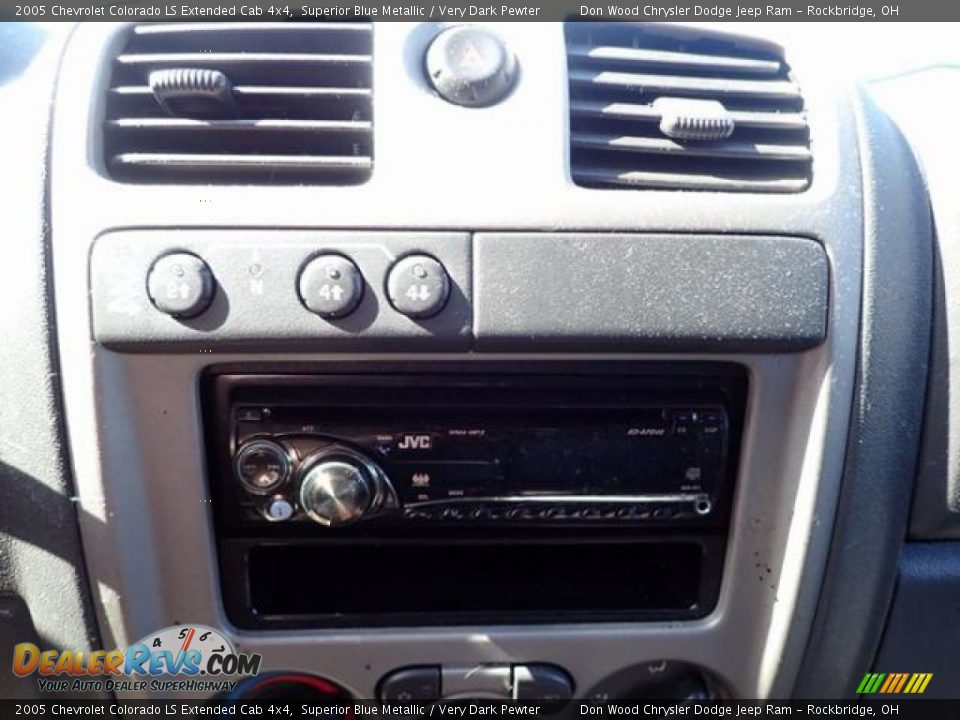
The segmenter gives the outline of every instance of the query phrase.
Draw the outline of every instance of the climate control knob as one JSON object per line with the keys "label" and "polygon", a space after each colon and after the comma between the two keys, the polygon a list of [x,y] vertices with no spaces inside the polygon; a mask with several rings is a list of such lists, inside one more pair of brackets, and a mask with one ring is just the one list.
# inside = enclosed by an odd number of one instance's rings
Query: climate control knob
{"label": "climate control knob", "polygon": [[299,497],[300,506],[309,517],[321,525],[333,527],[352,523],[368,512],[375,510],[382,500],[382,483],[380,470],[372,462],[348,448],[335,447],[324,450],[305,460],[301,474]]}

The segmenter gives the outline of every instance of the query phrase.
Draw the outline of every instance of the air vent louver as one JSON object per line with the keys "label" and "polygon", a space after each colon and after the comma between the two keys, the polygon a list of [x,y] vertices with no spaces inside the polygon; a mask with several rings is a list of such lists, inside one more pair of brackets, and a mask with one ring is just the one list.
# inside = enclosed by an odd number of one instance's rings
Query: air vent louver
{"label": "air vent louver", "polygon": [[343,23],[211,23],[146,24],[134,26],[124,48],[114,60],[104,131],[105,162],[114,179],[133,182],[167,182],[356,184],[368,180],[372,169],[372,24],[368,22]]}
{"label": "air vent louver", "polygon": [[809,186],[812,169],[809,133],[802,95],[783,59],[771,51],[750,49],[738,43],[635,24],[570,22],[566,24],[571,113],[570,122],[571,164],[574,183],[589,187],[607,187],[760,192],[800,192]]}

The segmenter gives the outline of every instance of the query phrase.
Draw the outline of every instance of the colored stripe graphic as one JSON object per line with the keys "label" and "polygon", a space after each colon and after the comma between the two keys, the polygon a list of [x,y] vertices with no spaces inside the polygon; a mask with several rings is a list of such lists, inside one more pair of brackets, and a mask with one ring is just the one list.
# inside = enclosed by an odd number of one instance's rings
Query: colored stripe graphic
{"label": "colored stripe graphic", "polygon": [[914,675],[904,692],[908,692],[912,694],[918,694],[923,692],[932,677],[932,673],[919,673]]}
{"label": "colored stripe graphic", "polygon": [[856,694],[923,694],[933,677],[933,673],[867,673],[863,677],[856,690]]}

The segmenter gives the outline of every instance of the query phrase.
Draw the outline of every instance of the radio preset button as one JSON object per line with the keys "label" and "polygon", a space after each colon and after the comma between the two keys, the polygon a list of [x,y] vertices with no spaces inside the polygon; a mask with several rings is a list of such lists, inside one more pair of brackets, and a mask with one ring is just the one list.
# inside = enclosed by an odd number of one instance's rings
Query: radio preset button
{"label": "radio preset button", "polygon": [[405,257],[400,260],[390,269],[387,280],[387,291],[391,303],[398,312],[411,318],[418,319],[428,318],[440,312],[448,300],[450,289],[449,275],[443,265],[433,257],[418,254]]}
{"label": "radio preset button", "polygon": [[487,520],[490,516],[490,512],[488,507],[482,505],[471,507],[469,514],[471,519],[476,520]]}
{"label": "radio preset button", "polygon": [[289,477],[291,469],[290,457],[284,447],[270,440],[254,440],[244,445],[237,454],[234,465],[236,474],[241,483],[247,491],[260,495],[271,493],[283,485]]}
{"label": "radio preset button", "polygon": [[362,299],[364,284],[363,276],[353,262],[344,256],[333,254],[326,254],[313,258],[301,271],[298,283],[299,296],[307,309],[325,318],[331,319],[342,318],[354,311]]}
{"label": "radio preset button", "polygon": [[440,517],[445,520],[463,520],[466,516],[464,509],[459,507],[448,507],[443,510]]}
{"label": "radio preset button", "polygon": [[508,510],[508,518],[516,520],[530,520],[536,518],[535,509],[527,505],[522,505]]}

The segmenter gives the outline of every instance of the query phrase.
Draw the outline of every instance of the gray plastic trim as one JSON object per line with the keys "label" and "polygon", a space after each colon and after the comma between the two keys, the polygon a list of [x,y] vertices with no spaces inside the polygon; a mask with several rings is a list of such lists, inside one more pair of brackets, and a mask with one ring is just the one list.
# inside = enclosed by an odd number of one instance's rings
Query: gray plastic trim
{"label": "gray plastic trim", "polygon": [[[88,651],[99,646],[94,608],[80,537],[59,377],[62,358],[58,354],[54,308],[49,210],[49,152],[51,112],[60,57],[70,28],[29,23],[0,23],[0,104],[5,110],[0,138],[3,243],[6,267],[3,292],[8,304],[0,319],[4,348],[0,358],[0,606],[0,650],[10,663],[14,643],[33,641],[43,647]],[[18,679],[8,668],[0,674],[0,698],[37,698],[36,678]]]}
{"label": "gray plastic trim", "polygon": [[[601,350],[737,350],[784,351],[805,349],[819,344],[825,338],[828,291],[828,259],[820,245],[807,239],[785,237],[551,234],[481,234],[474,239],[476,349],[482,351],[518,351],[530,349]],[[543,258],[550,258],[551,271],[544,271]]]}
{"label": "gray plastic trim", "polygon": [[[378,678],[388,670],[411,664],[467,665],[485,662],[551,662],[568,669],[580,688],[589,688],[616,670],[667,657],[709,667],[739,697],[783,697],[792,688],[817,600],[842,469],[855,370],[861,279],[862,199],[856,133],[848,91],[796,54],[791,63],[804,84],[815,153],[813,185],[802,194],[775,196],[690,192],[589,190],[571,183],[567,155],[567,99],[562,26],[558,23],[503,23],[494,27],[517,52],[525,73],[506,101],[486,110],[459,108],[441,101],[424,85],[418,59],[436,28],[428,24],[385,23],[375,27],[376,165],[371,182],[351,188],[316,187],[134,186],[110,182],[102,172],[99,142],[103,92],[117,27],[95,22],[81,27],[68,48],[56,108],[53,167],[54,264],[65,399],[88,568],[96,588],[105,645],[121,645],[174,622],[197,622],[225,628],[238,647],[263,652],[265,668],[309,669],[335,678],[359,696],[371,696]],[[716,610],[705,619],[687,622],[248,633],[228,626],[218,594],[198,405],[197,377],[214,360],[203,352],[119,354],[92,343],[87,263],[94,238],[109,230],[137,227],[439,230],[458,231],[567,231],[793,235],[817,239],[828,254],[831,275],[827,340],[814,349],[794,354],[724,353],[659,354],[489,353],[489,359],[549,368],[553,359],[581,362],[714,360],[741,363],[749,371],[751,388],[725,576]],[[456,359],[482,369],[485,358],[471,353],[302,353],[222,353],[215,361],[249,368],[252,363],[349,370],[392,362],[415,368],[424,362]],[[544,257],[544,272],[552,272],[551,257]]]}
{"label": "gray plastic trim", "polygon": [[[319,346],[329,351],[354,350],[387,351],[392,349],[505,351],[542,350],[737,350],[796,351],[820,344],[826,335],[828,264],[826,254],[817,242],[800,238],[715,235],[478,234],[472,241],[477,249],[471,278],[471,237],[463,233],[326,233],[278,231],[184,231],[110,232],[96,241],[91,260],[93,330],[96,341],[117,350],[205,349],[244,348],[254,352]],[[148,296],[144,279],[157,259],[172,252],[186,252],[205,260],[217,284],[211,307],[197,317],[178,320],[159,311]],[[350,257],[364,275],[365,287],[360,305],[346,317],[327,321],[308,311],[296,293],[299,273],[310,259],[326,252]],[[416,321],[397,312],[387,296],[386,277],[399,258],[420,252],[441,260],[450,276],[452,291],[441,313]],[[554,270],[543,273],[543,257],[550,257]],[[476,314],[476,333],[471,333],[471,315]]]}
{"label": "gray plastic trim", "polygon": [[932,229],[926,189],[909,146],[893,122],[864,97],[860,112],[865,199],[863,303],[857,383],[843,485],[823,588],[812,636],[794,694],[803,698],[854,698],[856,689],[852,679],[866,673],[878,645],[894,587],[899,554],[905,535],[919,451],[930,344],[932,294]]}

